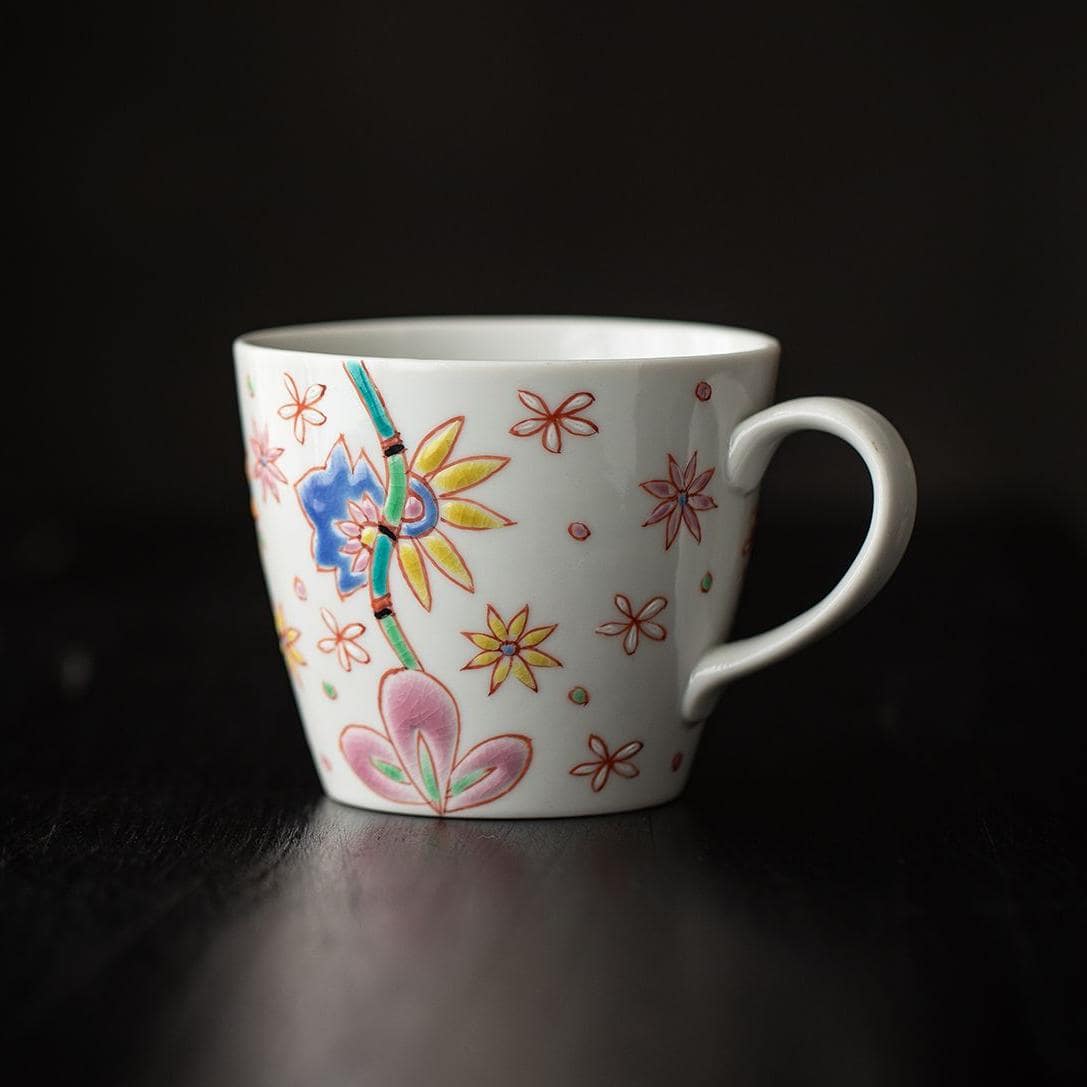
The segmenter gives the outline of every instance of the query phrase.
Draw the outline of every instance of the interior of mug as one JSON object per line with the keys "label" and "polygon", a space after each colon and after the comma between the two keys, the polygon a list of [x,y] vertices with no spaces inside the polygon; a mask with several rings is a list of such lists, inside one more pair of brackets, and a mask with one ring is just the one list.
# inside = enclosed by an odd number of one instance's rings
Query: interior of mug
{"label": "interior of mug", "polygon": [[243,343],[284,350],[369,357],[487,361],[547,361],[672,358],[743,353],[777,345],[771,337],[753,331],[702,323],[624,318],[568,317],[430,317],[385,319],[306,325],[259,331],[240,337]]}

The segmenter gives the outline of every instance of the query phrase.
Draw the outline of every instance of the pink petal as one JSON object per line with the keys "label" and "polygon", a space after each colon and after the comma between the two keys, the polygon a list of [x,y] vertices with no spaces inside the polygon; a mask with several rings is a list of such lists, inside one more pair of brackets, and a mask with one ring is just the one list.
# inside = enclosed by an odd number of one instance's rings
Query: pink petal
{"label": "pink petal", "polygon": [[546,403],[539,395],[527,390],[518,390],[518,397],[523,405],[533,412],[543,416],[549,416],[551,413]]}
{"label": "pink petal", "polygon": [[595,629],[596,633],[609,636],[619,635],[627,631],[631,624],[627,623],[613,621],[602,624]]}
{"label": "pink petal", "polygon": [[375,502],[371,499],[369,495],[365,495],[362,500],[360,507],[364,520],[375,523],[380,520],[380,512]]}
{"label": "pink petal", "polygon": [[[276,479],[283,483],[287,483],[287,479],[281,469],[273,463],[269,463],[266,467],[266,470]],[[281,453],[282,449],[278,452]]]}
{"label": "pink petal", "polygon": [[683,490],[684,486],[683,477],[678,464],[670,453],[667,458],[669,475],[677,490]]}
{"label": "pink petal", "polygon": [[679,530],[682,518],[681,507],[677,504],[670,514],[666,527],[666,550],[670,548],[675,540]]}
{"label": "pink petal", "polygon": [[633,617],[633,611],[631,603],[628,597],[623,594],[616,594],[614,601],[616,607],[621,613],[629,617]]}
{"label": "pink petal", "polygon": [[690,488],[696,469],[697,453],[693,453],[686,466],[684,473],[684,488]]}
{"label": "pink petal", "polygon": [[346,541],[340,549],[341,553],[350,555],[357,554],[365,550],[360,539],[356,538],[351,538]]}
{"label": "pink petal", "polygon": [[544,448],[553,453],[561,453],[562,445],[561,431],[557,423],[552,421],[547,424],[544,434],[543,442]]}
{"label": "pink petal", "polygon": [[411,521],[415,521],[422,517],[425,510],[424,505],[417,495],[411,494],[407,500],[404,507],[403,516],[404,520]]}
{"label": "pink petal", "polygon": [[638,613],[637,618],[640,622],[651,618],[656,615],[667,606],[667,599],[662,596],[656,596],[647,601]]}
{"label": "pink petal", "polygon": [[641,488],[653,496],[662,499],[676,496],[677,490],[673,484],[667,480],[650,480],[640,484]]}
{"label": "pink petal", "polygon": [[510,428],[510,433],[516,436],[525,437],[533,435],[537,433],[548,425],[548,419],[534,417],[520,421]]}
{"label": "pink petal", "polygon": [[410,781],[395,782],[380,771],[373,762],[377,760],[397,769],[403,770],[396,753],[388,738],[370,727],[350,725],[343,730],[340,737],[340,747],[346,760],[360,780],[379,796],[395,802],[418,805],[424,802]]}
{"label": "pink petal", "polygon": [[345,536],[356,541],[361,535],[361,525],[354,521],[341,521],[336,523],[337,529]]}
{"label": "pink petal", "polygon": [[624,652],[628,655],[632,655],[636,652],[639,641],[639,629],[637,623],[631,623],[624,639],[623,644]]}
{"label": "pink petal", "polygon": [[400,670],[385,673],[379,688],[379,706],[384,723],[402,764],[420,791],[424,790],[423,777],[419,760],[421,742],[425,744],[433,764],[439,791],[439,806],[443,802],[452,769],[459,737],[459,712],[453,696],[441,682],[426,673],[412,670]]}
{"label": "pink petal", "polygon": [[647,527],[659,522],[669,515],[676,508],[677,502],[677,498],[673,497],[660,502],[652,511],[647,519],[643,523],[642,527]]}
{"label": "pink petal", "polygon": [[716,469],[711,467],[697,476],[687,488],[689,493],[694,494],[703,490],[715,473]]}
{"label": "pink petal", "polygon": [[521,735],[505,734],[489,738],[475,746],[455,765],[449,780],[449,793],[466,777],[483,771],[483,776],[455,796],[449,795],[445,811],[459,811],[489,803],[510,791],[526,773],[532,756],[532,745],[529,739]]}
{"label": "pink petal", "polygon": [[355,573],[361,573],[367,569],[371,553],[368,548],[360,547],[360,549],[352,561],[351,567],[351,571]]}
{"label": "pink petal", "polygon": [[701,532],[700,523],[697,514],[691,509],[689,505],[684,505],[682,512],[683,520],[689,530],[696,541],[701,542]]}
{"label": "pink petal", "polygon": [[666,628],[658,623],[650,621],[645,621],[640,624],[641,633],[652,640],[659,641],[665,640],[666,635]]}
{"label": "pink petal", "polygon": [[592,752],[602,759],[608,759],[609,753],[606,744],[601,737],[595,734],[590,734],[588,741],[588,746]]}
{"label": "pink petal", "polygon": [[564,416],[560,418],[560,425],[569,433],[579,436],[589,436],[598,433],[599,429],[597,425],[591,421],[575,416]]}
{"label": "pink petal", "polygon": [[556,410],[556,415],[567,415],[584,410],[595,402],[595,395],[584,391],[570,395]]}
{"label": "pink petal", "polygon": [[701,511],[709,509],[716,508],[716,503],[710,495],[695,494],[688,495],[688,506],[692,509]]}

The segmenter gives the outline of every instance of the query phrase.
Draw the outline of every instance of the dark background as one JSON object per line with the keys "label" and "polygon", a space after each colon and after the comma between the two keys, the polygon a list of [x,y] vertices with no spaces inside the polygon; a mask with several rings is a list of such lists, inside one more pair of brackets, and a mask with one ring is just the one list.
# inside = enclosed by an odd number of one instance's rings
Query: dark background
{"label": "dark background", "polygon": [[[144,1074],[158,1082],[292,1082],[288,1062],[262,1063],[213,1022],[308,1053],[299,1021],[221,984],[310,947],[296,1002],[328,1009],[326,971],[347,960],[365,977],[366,873],[404,864],[437,899],[494,920],[436,854],[473,864],[547,972],[595,939],[596,957],[573,976],[591,1038],[557,1027],[548,1078],[659,1082],[662,1015],[688,1081],[773,1082],[1076,1082],[1083,1070],[1085,881],[1077,813],[1083,785],[1081,618],[1087,519],[1083,430],[1087,229],[1083,28],[1036,4],[1009,12],[955,5],[716,6],[713,17],[673,4],[637,13],[595,5],[263,4],[40,7],[17,15],[10,163],[13,295],[7,436],[14,451],[4,543],[3,955],[11,1032],[40,1063],[104,1083]],[[229,342],[250,327],[398,313],[616,313],[720,321],[769,331],[784,342],[780,395],[841,394],[872,403],[900,428],[916,459],[921,499],[915,543],[888,590],[841,634],[729,692],[686,799],[659,813],[546,827],[435,828],[322,806],[275,650],[250,534]],[[783,447],[764,486],[761,529],[737,632],[766,628],[817,599],[844,569],[867,523],[868,478],[851,453],[824,437],[798,436]],[[458,932],[464,962],[442,961],[504,997],[514,1038],[556,1015],[516,965],[480,967],[495,930],[467,921]],[[373,1056],[335,1033],[294,1082],[342,1082]],[[420,1036],[446,1054],[448,1082],[474,1067],[460,1043],[434,1026]],[[497,1014],[471,989],[453,1003],[479,1029]],[[598,1037],[632,1037],[625,1063],[600,1064]],[[301,923],[296,886],[329,905],[320,923]],[[344,1023],[374,1009],[342,979]],[[647,966],[627,976],[621,939],[645,944]],[[746,968],[726,969],[725,936],[747,949]],[[407,987],[426,1005],[433,979],[412,975]],[[587,918],[582,933],[552,927],[565,912]],[[245,923],[280,934],[253,946]]]}

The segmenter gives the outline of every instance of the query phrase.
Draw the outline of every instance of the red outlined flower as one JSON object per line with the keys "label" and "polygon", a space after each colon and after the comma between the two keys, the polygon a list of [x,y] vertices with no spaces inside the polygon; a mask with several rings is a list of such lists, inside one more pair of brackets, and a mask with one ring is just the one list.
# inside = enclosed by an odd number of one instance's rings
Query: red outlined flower
{"label": "red outlined flower", "polygon": [[308,664],[297,646],[301,634],[298,629],[289,625],[286,619],[281,605],[276,605],[274,612],[275,626],[281,652],[290,674],[295,675],[297,668]]}
{"label": "red outlined flower", "polygon": [[666,628],[652,619],[667,606],[667,599],[662,596],[655,596],[649,599],[636,614],[633,610],[630,600],[624,594],[617,594],[614,598],[615,604],[620,613],[625,617],[625,621],[610,621],[602,624],[596,628],[595,633],[607,636],[623,635],[623,650],[628,655],[633,655],[637,649],[641,635],[655,641],[663,641],[667,635]]}
{"label": "red outlined flower", "polygon": [[285,420],[293,421],[294,437],[300,444],[304,444],[306,433],[306,425],[321,426],[326,422],[327,416],[315,406],[326,394],[327,385],[317,383],[310,385],[306,390],[304,396],[300,394],[293,378],[289,373],[284,373],[284,381],[290,400],[278,409],[278,415]]}
{"label": "red outlined flower", "polygon": [[329,609],[322,607],[319,612],[331,636],[320,639],[317,644],[319,651],[326,653],[335,653],[341,668],[348,673],[352,670],[352,663],[366,664],[371,660],[367,650],[357,643],[366,629],[361,622],[350,622],[341,627],[333,614]]}
{"label": "red outlined flower", "polygon": [[535,692],[539,690],[532,668],[562,667],[561,662],[538,648],[557,628],[557,623],[526,630],[529,611],[527,604],[515,614],[507,625],[494,607],[487,604],[487,621],[489,632],[462,632],[480,651],[461,670],[492,667],[489,693],[493,694],[505,681],[511,673],[525,686]]}
{"label": "red outlined flower", "polygon": [[346,539],[339,552],[351,557],[350,569],[352,573],[360,573],[367,570],[381,514],[376,505],[368,495],[364,495],[359,502],[347,501],[348,519],[336,523],[336,527]]}
{"label": "red outlined flower", "polygon": [[640,775],[639,768],[631,761],[644,747],[643,742],[637,740],[626,743],[614,752],[610,752],[604,740],[596,734],[589,734],[588,743],[589,750],[597,757],[593,760],[581,763],[570,769],[569,773],[574,776],[592,776],[591,787],[594,792],[600,792],[605,786],[613,773],[630,780]]}
{"label": "red outlined flower", "polygon": [[567,398],[553,412],[539,394],[526,390],[518,390],[518,398],[533,414],[511,426],[509,433],[518,437],[528,437],[542,432],[543,449],[558,455],[562,452],[563,432],[576,436],[591,436],[599,432],[597,424],[579,414],[595,402],[595,395],[584,391],[576,392]]}
{"label": "red outlined flower", "polygon": [[697,475],[697,451],[691,457],[682,472],[673,455],[668,454],[668,479],[653,479],[640,484],[643,490],[660,500],[642,526],[646,527],[667,519],[665,538],[665,550],[670,549],[678,534],[682,522],[696,541],[701,543],[701,528],[698,512],[716,508],[716,503],[711,496],[703,492],[715,473],[715,468],[710,468]]}
{"label": "red outlined flower", "polygon": [[254,420],[249,440],[254,460],[250,473],[253,480],[259,482],[262,488],[262,500],[266,502],[269,491],[276,502],[280,501],[277,485],[277,481],[286,484],[288,481],[282,470],[276,463],[285,450],[281,447],[272,447],[269,440],[267,424],[263,429],[258,429]]}

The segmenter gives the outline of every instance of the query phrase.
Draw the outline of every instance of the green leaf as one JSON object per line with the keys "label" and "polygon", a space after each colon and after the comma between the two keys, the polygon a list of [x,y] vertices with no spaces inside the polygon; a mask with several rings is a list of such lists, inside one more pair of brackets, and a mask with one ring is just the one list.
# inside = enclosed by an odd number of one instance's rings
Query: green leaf
{"label": "green leaf", "polygon": [[401,769],[375,757],[371,757],[371,761],[375,768],[385,776],[398,783],[405,783],[407,780],[406,776]]}
{"label": "green leaf", "polygon": [[451,788],[451,796],[456,796],[465,791],[491,772],[491,768],[480,768],[468,774],[454,782]]}
{"label": "green leaf", "polygon": [[419,735],[418,752],[420,767],[424,788],[428,796],[437,804],[440,799],[438,784],[431,754],[424,738]]}

